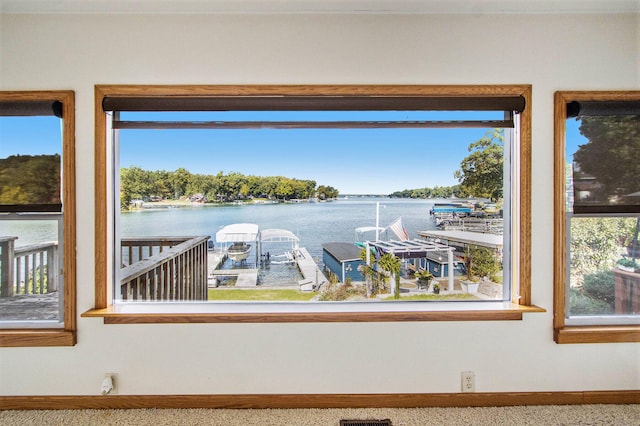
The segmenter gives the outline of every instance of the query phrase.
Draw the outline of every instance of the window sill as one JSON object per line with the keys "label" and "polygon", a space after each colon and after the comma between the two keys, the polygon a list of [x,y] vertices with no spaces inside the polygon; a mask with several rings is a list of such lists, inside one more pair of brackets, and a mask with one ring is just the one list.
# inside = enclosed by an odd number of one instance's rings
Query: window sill
{"label": "window sill", "polygon": [[56,346],[74,346],[76,343],[76,333],[73,331],[54,329],[5,330],[0,330],[0,347],[33,347]]}
{"label": "window sill", "polygon": [[546,312],[545,309],[534,306],[525,306],[507,302],[483,302],[481,303],[429,303],[427,311],[421,303],[383,304],[340,303],[336,304],[329,303],[311,306],[304,304],[256,304],[244,303],[222,304],[153,303],[145,304],[140,303],[113,305],[103,309],[93,309],[81,314],[85,318],[102,317],[105,324],[183,323],[277,323],[300,322],[381,322],[424,321],[476,321],[521,320],[523,313],[538,312]]}
{"label": "window sill", "polygon": [[559,344],[588,343],[613,343],[636,342],[640,342],[640,325],[625,325],[623,326],[572,326],[556,329],[554,335],[554,340]]}

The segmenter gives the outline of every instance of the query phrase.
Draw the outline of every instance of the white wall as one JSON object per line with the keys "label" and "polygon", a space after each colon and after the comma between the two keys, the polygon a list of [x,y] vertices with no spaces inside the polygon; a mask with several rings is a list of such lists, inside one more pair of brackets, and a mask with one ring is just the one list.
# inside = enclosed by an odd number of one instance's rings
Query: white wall
{"label": "white wall", "polygon": [[640,344],[555,345],[552,338],[552,279],[553,215],[552,211],[553,97],[554,90],[585,89],[638,89],[640,83],[639,17],[627,15],[461,16],[370,16],[352,15],[221,16],[31,15],[3,15],[1,22],[0,88],[4,90],[49,89],[74,89],[77,97],[78,312],[93,308],[93,84],[337,83],[455,84],[528,83],[533,85],[533,303],[548,309],[546,314],[527,314],[523,321],[467,323],[280,324],[104,325],[100,319],[78,319],[78,346],[59,348],[5,348],[0,350],[0,395],[66,394],[97,394],[104,372],[119,372],[121,394],[458,392],[461,370],[475,370],[478,392],[640,389]]}

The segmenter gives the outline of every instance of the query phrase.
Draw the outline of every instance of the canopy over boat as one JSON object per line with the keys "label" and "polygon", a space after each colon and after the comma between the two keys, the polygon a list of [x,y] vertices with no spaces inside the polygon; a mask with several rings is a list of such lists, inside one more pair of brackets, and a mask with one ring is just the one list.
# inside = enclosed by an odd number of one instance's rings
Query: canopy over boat
{"label": "canopy over boat", "polygon": [[227,225],[221,228],[216,234],[216,241],[228,243],[229,242],[249,242],[258,240],[259,228],[257,224],[245,223],[237,223],[235,224]]}
{"label": "canopy over boat", "polygon": [[282,229],[265,229],[260,232],[260,241],[265,242],[298,242],[299,238],[295,234],[290,231]]}

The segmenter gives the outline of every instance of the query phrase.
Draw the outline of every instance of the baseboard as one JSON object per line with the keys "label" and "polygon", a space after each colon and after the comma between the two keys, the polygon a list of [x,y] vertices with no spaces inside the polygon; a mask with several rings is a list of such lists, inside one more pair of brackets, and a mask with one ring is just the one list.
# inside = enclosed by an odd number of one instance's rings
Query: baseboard
{"label": "baseboard", "polygon": [[116,409],[169,408],[179,409],[190,408],[223,408],[246,409],[285,408],[295,409],[304,408],[405,408],[428,407],[478,407],[501,406],[536,405],[622,404],[640,404],[640,390],[625,391],[527,392],[403,394],[269,394],[209,395],[140,395],[84,396],[0,396],[0,410],[75,409]]}

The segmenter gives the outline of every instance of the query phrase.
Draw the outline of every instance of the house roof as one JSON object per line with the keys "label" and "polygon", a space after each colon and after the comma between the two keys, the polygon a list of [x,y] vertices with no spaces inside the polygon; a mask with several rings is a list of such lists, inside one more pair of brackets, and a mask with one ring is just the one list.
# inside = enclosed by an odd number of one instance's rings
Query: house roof
{"label": "house roof", "polygon": [[349,261],[360,260],[360,253],[361,249],[353,243],[337,242],[333,242],[329,243],[326,243],[322,245],[324,251],[325,251],[335,258],[341,262],[345,262]]}

